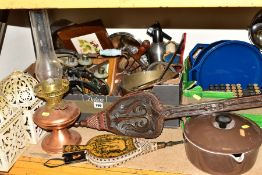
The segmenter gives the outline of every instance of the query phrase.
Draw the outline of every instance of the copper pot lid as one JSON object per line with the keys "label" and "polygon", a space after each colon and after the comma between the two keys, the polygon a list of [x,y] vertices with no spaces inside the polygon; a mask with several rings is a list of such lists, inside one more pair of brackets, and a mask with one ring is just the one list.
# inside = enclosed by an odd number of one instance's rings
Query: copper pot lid
{"label": "copper pot lid", "polygon": [[187,140],[198,147],[202,148],[202,149],[217,153],[234,154],[247,152],[258,148],[261,144],[261,129],[253,122],[247,119],[235,114],[227,113],[218,113],[210,115],[205,115],[193,118],[186,122],[185,126],[184,135]]}

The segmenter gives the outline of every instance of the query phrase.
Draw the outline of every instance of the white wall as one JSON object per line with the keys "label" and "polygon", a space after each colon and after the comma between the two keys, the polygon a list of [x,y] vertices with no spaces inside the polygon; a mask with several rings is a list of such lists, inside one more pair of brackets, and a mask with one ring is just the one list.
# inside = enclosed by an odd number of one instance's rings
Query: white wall
{"label": "white wall", "polygon": [[[7,29],[5,39],[3,45],[2,51],[0,57],[0,80],[9,75],[12,71],[19,70],[23,71],[32,63],[35,61],[35,58],[31,33],[30,28],[21,27],[13,26],[8,26]],[[193,47],[198,43],[211,43],[215,41],[227,39],[234,40],[240,40],[249,42],[248,36],[248,32],[245,30],[228,30],[191,29],[163,29],[163,31],[170,35],[174,41],[179,42],[183,33],[187,33],[186,46],[184,54],[184,59]],[[132,34],[137,38],[142,40],[147,39],[151,41],[151,39],[146,33],[146,29],[122,29],[107,29],[108,33],[111,34],[117,32],[128,32]]]}
{"label": "white wall", "polygon": [[17,70],[24,71],[29,65],[35,61],[35,57],[32,39],[31,32],[30,28],[21,27],[13,26],[7,26],[6,34],[4,40],[2,49],[0,57],[0,80],[7,76],[12,72]]}
{"label": "white wall", "polygon": [[[163,29],[163,31],[172,37],[172,40],[178,43],[180,42],[182,34],[185,33],[187,34],[186,39],[186,47],[184,53],[184,58],[185,58],[193,47],[198,43],[208,44],[219,40],[239,40],[243,41],[250,42],[248,36],[248,31],[246,30],[232,30],[228,29],[224,30],[206,29]],[[122,31],[128,32],[134,35],[137,39],[141,39],[142,40],[147,39],[151,42],[151,38],[146,34],[146,29],[107,29],[108,33],[111,34],[117,32],[124,32]]]}

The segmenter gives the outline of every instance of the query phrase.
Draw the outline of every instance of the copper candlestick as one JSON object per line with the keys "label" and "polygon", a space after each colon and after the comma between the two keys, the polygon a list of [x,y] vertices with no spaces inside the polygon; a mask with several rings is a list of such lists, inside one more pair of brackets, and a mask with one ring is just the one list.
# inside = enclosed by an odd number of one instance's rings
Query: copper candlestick
{"label": "copper candlestick", "polygon": [[46,136],[43,140],[41,145],[43,150],[49,153],[61,153],[63,149],[63,145],[73,144],[79,144],[81,141],[81,137],[79,133],[75,131],[67,129],[67,127],[73,124],[76,120],[80,114],[80,110],[75,103],[71,102],[66,102],[62,100],[63,95],[67,92],[69,88],[69,84],[68,80],[61,79],[54,80],[44,81],[38,84],[35,88],[35,92],[39,98],[44,98],[47,102],[47,104],[39,108],[35,113],[33,117],[33,121],[39,126],[44,129],[53,131]]}

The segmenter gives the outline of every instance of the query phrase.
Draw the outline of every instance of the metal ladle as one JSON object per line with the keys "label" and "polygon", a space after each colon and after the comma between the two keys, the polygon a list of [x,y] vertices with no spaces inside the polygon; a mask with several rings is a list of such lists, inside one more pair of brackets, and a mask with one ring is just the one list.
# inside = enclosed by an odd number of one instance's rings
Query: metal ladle
{"label": "metal ladle", "polygon": [[75,124],[75,126],[79,126],[97,129],[111,132],[116,134],[134,137],[155,138],[159,136],[163,130],[163,126],[164,120],[179,118],[187,116],[195,116],[209,114],[217,112],[229,111],[233,111],[243,109],[256,108],[262,106],[262,95],[251,96],[247,97],[227,99],[223,100],[211,101],[202,103],[185,105],[171,106],[163,106],[159,101],[156,96],[151,93],[147,92],[136,92],[138,93],[129,94],[121,98],[110,106],[109,108]]}

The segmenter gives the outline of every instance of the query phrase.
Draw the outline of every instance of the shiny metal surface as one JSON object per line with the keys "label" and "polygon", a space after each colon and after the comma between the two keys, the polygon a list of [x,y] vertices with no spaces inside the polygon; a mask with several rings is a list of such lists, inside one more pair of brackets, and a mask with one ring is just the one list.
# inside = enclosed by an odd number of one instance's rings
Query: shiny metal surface
{"label": "shiny metal surface", "polygon": [[47,130],[51,130],[51,134],[47,135],[42,142],[42,147],[46,152],[51,153],[58,153],[62,152],[63,145],[68,144],[79,144],[81,141],[81,136],[77,132],[73,131],[69,131],[67,128],[75,122],[78,117],[80,113],[80,109],[75,103],[71,102],[66,102],[62,100],[63,95],[67,92],[69,88],[69,84],[68,80],[63,79],[61,80],[54,80],[51,82],[44,81],[38,84],[35,88],[35,92],[40,98],[44,98],[47,102],[47,104],[41,107],[36,110],[33,116],[33,121],[40,127]]}
{"label": "shiny metal surface", "polygon": [[[139,72],[128,75],[124,75],[124,76],[121,83],[121,87],[124,91],[125,93],[133,91],[139,89],[144,89],[143,87],[147,88],[148,87],[151,85],[153,85],[160,77],[162,72],[163,72],[160,68],[160,70],[156,70],[146,71]],[[176,73],[169,71],[165,74],[163,80],[167,80],[172,78],[178,73]]]}
{"label": "shiny metal surface", "polygon": [[42,142],[42,149],[49,153],[61,153],[63,148],[63,145],[70,144],[79,144],[81,141],[81,136],[75,131],[71,131],[66,128],[68,127],[74,123],[78,117],[80,113],[80,110],[75,103],[71,102],[64,102],[59,105],[57,105],[55,109],[50,109],[49,107],[45,106],[42,107],[37,110],[34,115],[33,121],[39,126],[47,130],[52,130],[50,134],[45,137]]}
{"label": "shiny metal surface", "polygon": [[118,32],[110,35],[109,37],[114,47],[115,48],[120,49],[124,51],[126,51],[131,55],[136,54],[140,45],[140,41],[136,39],[135,38],[132,34],[125,32]]}
{"label": "shiny metal surface", "polygon": [[250,39],[253,43],[254,44],[259,48],[262,49],[262,10],[260,10],[254,17],[248,30],[249,32],[249,37]]}

